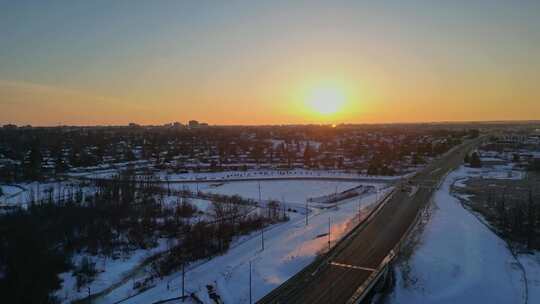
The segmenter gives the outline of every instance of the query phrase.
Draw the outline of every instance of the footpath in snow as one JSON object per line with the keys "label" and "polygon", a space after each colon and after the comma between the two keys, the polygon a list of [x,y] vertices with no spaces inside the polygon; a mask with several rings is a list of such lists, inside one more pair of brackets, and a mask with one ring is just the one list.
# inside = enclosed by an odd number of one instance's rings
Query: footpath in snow
{"label": "footpath in snow", "polygon": [[395,275],[396,280],[394,288],[386,298],[384,303],[397,304],[420,303],[540,303],[539,291],[540,283],[538,256],[520,256],[527,271],[528,284],[526,284],[525,275],[504,241],[495,234],[460,204],[459,200],[451,195],[450,188],[456,179],[469,176],[471,169],[462,167],[449,175],[435,195],[431,218],[419,235],[419,241],[411,256],[398,262]]}

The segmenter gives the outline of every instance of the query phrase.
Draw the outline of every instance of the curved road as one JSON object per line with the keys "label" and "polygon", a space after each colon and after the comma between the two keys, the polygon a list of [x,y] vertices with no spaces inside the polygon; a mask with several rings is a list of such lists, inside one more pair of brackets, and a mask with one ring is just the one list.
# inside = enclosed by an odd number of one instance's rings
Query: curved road
{"label": "curved road", "polygon": [[465,143],[452,150],[444,156],[428,165],[425,169],[416,175],[404,181],[402,185],[408,183],[415,191],[396,191],[372,220],[363,226],[358,228],[352,237],[345,240],[346,244],[337,245],[343,248],[334,254],[330,264],[326,258],[319,259],[305,269],[259,301],[259,303],[348,303],[359,287],[366,282],[372,273],[371,269],[377,269],[390,252],[399,242],[415,219],[417,214],[431,198],[437,186],[447,173],[461,164],[465,154],[476,146],[482,140],[480,138]]}

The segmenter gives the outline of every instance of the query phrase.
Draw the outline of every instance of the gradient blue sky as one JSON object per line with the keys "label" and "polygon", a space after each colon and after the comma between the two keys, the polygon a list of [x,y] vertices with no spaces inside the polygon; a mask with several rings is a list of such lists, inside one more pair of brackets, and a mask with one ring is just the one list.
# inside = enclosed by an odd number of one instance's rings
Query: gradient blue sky
{"label": "gradient blue sky", "polygon": [[[131,121],[143,123],[161,123],[194,118],[216,124],[262,124],[328,122],[371,122],[463,120],[540,119],[540,1],[206,1],[0,1],[0,123],[28,123],[36,125],[75,124],[124,124]],[[339,113],[325,117],[305,108],[305,92],[329,84],[347,91],[347,104]]]}

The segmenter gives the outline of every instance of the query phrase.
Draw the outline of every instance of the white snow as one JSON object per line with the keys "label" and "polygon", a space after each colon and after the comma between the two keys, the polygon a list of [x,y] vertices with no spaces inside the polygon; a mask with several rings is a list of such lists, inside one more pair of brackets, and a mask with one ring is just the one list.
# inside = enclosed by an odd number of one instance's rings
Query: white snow
{"label": "white snow", "polygon": [[456,185],[460,187],[466,187],[462,180],[472,177],[487,179],[497,179],[516,180],[520,180],[526,177],[526,172],[521,170],[517,170],[512,164],[505,165],[487,166],[480,168],[467,168],[467,173],[460,177],[461,181],[457,181]]}
{"label": "white snow", "polygon": [[524,267],[526,271],[527,275],[528,289],[528,303],[540,303],[540,252],[536,252],[535,254],[522,254],[518,256],[519,260]]}
{"label": "white snow", "polygon": [[[421,241],[409,260],[398,263],[396,271],[396,286],[387,299],[387,303],[524,303],[526,296],[524,275],[515,259],[503,241],[483,224],[472,214],[463,208],[458,200],[450,194],[450,186],[457,179],[478,174],[479,170],[462,167],[448,176],[434,198],[434,212],[421,235]],[[538,293],[539,263],[528,258],[536,277],[536,285],[529,285],[530,298],[528,303],[539,303]],[[535,301],[533,301],[532,293],[536,293]]]}
{"label": "white snow", "polygon": [[[341,182],[325,181],[294,180],[290,181],[268,181],[260,182],[261,188],[261,196],[263,200],[270,200],[272,199],[282,201],[300,203],[304,203],[308,198],[321,196],[341,192],[359,186],[359,182]],[[214,188],[208,188],[206,191],[214,193],[230,195],[237,194],[243,197],[258,200],[258,196],[259,182],[230,182]]]}
{"label": "white snow", "polygon": [[[373,194],[362,199],[351,199],[343,202],[333,209],[320,210],[315,208],[309,217],[309,225],[305,226],[305,217],[297,213],[290,213],[291,221],[271,227],[265,231],[265,251],[261,250],[261,232],[256,232],[236,244],[225,254],[209,261],[189,268],[186,273],[186,288],[188,294],[194,292],[204,303],[212,303],[207,294],[206,285],[213,285],[225,303],[249,303],[249,262],[252,262],[252,288],[254,302],[312,262],[318,253],[327,249],[328,239],[325,235],[328,231],[328,219],[331,218],[331,239],[333,243],[351,229],[357,220],[359,205],[363,215],[367,215],[367,208],[372,208],[377,195]],[[126,300],[125,303],[150,303],[160,300],[180,296],[181,278],[179,272],[158,283],[156,287]],[[97,303],[111,303],[125,298],[134,294],[131,284],[125,284],[110,293],[105,297],[98,299]]]}
{"label": "white snow", "polygon": [[24,191],[20,188],[15,186],[9,185],[0,185],[1,190],[2,188],[2,193],[3,193],[0,197],[4,198],[9,197],[11,197],[17,194],[22,191]]}
{"label": "white snow", "polygon": [[[130,253],[126,256],[120,257],[118,259],[106,258],[102,256],[93,256],[85,254],[79,254],[74,256],[73,260],[75,264],[79,263],[83,257],[88,257],[92,262],[96,263],[96,268],[99,272],[93,281],[89,285],[84,287],[77,291],[76,284],[76,280],[71,271],[60,274],[60,277],[63,281],[62,288],[55,292],[56,296],[64,303],[69,303],[74,300],[83,298],[87,296],[88,292],[87,288],[89,287],[92,294],[100,292],[115,283],[120,281],[127,273],[133,270],[145,259],[160,252],[167,250],[167,240],[161,239],[157,247],[147,250],[140,249]],[[131,280],[129,284],[133,283]]]}
{"label": "white snow", "polygon": [[[47,200],[51,194],[54,201],[60,196],[61,198],[66,197],[70,194],[75,196],[75,189],[78,187],[73,187],[73,185],[78,182],[60,181],[45,181],[43,182],[39,182],[21,183],[8,186],[2,186],[2,188],[7,187],[11,193],[7,196],[3,196],[0,202],[13,205],[26,206],[32,199],[32,195],[34,200]],[[95,189],[93,187],[85,186],[82,187],[83,195],[94,193]]]}
{"label": "white snow", "polygon": [[[209,211],[213,203],[207,200],[206,200],[195,198],[188,198],[186,201],[197,207],[197,210],[204,213],[210,212]],[[164,205],[167,206],[171,207],[176,205],[181,199],[180,197],[172,196],[164,196],[163,201]]]}

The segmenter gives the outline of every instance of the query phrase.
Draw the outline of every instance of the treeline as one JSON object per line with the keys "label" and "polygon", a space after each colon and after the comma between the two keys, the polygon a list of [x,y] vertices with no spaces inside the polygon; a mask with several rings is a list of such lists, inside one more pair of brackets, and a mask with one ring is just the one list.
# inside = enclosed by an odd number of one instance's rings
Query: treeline
{"label": "treeline", "polygon": [[277,202],[270,202],[266,208],[260,209],[228,202],[220,203],[212,202],[211,219],[189,224],[178,222],[173,226],[171,237],[176,240],[176,244],[170,246],[169,250],[157,260],[152,263],[153,274],[142,284],[138,281],[135,287],[144,288],[156,278],[160,278],[179,270],[184,265],[200,259],[205,259],[225,253],[229,248],[231,243],[236,237],[260,230],[269,225],[282,221],[287,221],[288,217],[284,208]]}
{"label": "treeline", "polygon": [[538,199],[534,197],[532,189],[530,189],[526,198],[514,195],[510,196],[504,191],[497,196],[495,193],[489,192],[487,198],[487,205],[495,207],[490,209],[494,216],[496,225],[502,234],[514,241],[524,245],[529,249],[536,249],[540,248],[539,236],[540,210],[538,203]]}
{"label": "treeline", "polygon": [[470,167],[474,168],[478,168],[482,167],[482,162],[480,156],[478,152],[474,152],[470,154],[466,154],[464,159],[464,163],[468,164]]}
{"label": "treeline", "polygon": [[[155,199],[129,183],[111,183],[111,185],[98,187],[96,194],[81,201],[78,195],[66,196],[60,203],[45,197],[31,202],[26,209],[20,209],[0,215],[0,289],[1,299],[7,303],[53,303],[57,300],[50,294],[61,285],[57,274],[76,268],[86,269],[77,265],[71,265],[71,257],[77,253],[86,253],[92,255],[101,254],[112,257],[119,252],[129,252],[135,249],[154,247],[157,243],[157,237],[154,232],[158,228],[157,219],[170,211],[159,206]],[[76,279],[86,280],[86,276],[80,275]]]}
{"label": "treeline", "polygon": [[[7,303],[54,303],[58,300],[50,294],[61,286],[57,275],[72,269],[77,281],[77,287],[82,288],[92,281],[97,272],[90,259],[82,259],[76,266],[71,263],[73,255],[80,254],[89,256],[102,255],[113,259],[139,249],[148,249],[156,247],[160,239],[167,239],[170,246],[169,250],[154,262],[152,279],[174,271],[183,263],[220,254],[226,251],[234,237],[260,229],[266,225],[287,219],[286,213],[278,202],[270,203],[268,207],[257,209],[254,201],[243,199],[237,196],[209,195],[187,191],[171,191],[160,187],[153,176],[135,179],[132,174],[126,173],[113,178],[109,181],[96,181],[94,195],[82,195],[82,189],[73,188],[59,202],[50,194],[30,201],[28,207],[0,215],[0,294]],[[190,197],[203,197],[213,202],[209,214],[203,214],[191,201]],[[163,200],[168,193],[178,198],[175,203],[167,204]]]}
{"label": "treeline", "polygon": [[439,156],[445,153],[455,146],[461,144],[462,141],[460,137],[449,136],[446,140],[434,143],[430,142],[425,142],[405,144],[401,145],[398,149],[394,149],[391,147],[383,144],[378,147],[368,164],[367,173],[369,175],[394,175],[398,173],[391,165],[393,163],[397,161],[404,161],[405,157],[411,157],[411,165],[417,165],[424,164],[427,162],[426,158]]}
{"label": "treeline", "polygon": [[[139,160],[152,162],[158,168],[185,169],[185,159],[196,159],[212,170],[220,170],[224,164],[236,164],[241,162],[283,164],[290,168],[299,165],[310,168],[337,169],[368,169],[363,161],[372,159],[383,162],[387,168],[391,163],[413,153],[422,156],[438,155],[457,143],[465,136],[475,136],[476,130],[464,131],[435,129],[410,126],[341,126],[334,128],[327,126],[270,126],[266,127],[213,127],[196,129],[161,127],[106,127],[80,128],[76,127],[52,128],[0,128],[0,156],[10,160],[4,164],[0,173],[0,181],[9,182],[43,179],[63,173],[71,168],[96,166],[106,163],[115,163]],[[356,163],[345,164],[345,159],[360,160]],[[184,161],[178,159],[180,155],[184,156]]]}

